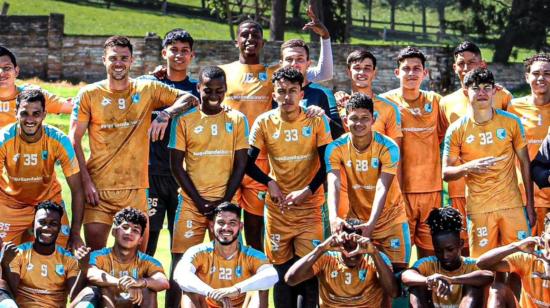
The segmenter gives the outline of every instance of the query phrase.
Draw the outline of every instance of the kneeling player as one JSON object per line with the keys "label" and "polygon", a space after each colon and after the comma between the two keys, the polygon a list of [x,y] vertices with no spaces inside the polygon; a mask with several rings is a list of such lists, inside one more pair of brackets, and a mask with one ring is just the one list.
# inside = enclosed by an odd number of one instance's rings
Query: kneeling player
{"label": "kneeling player", "polygon": [[[69,292],[71,300],[82,289],[84,281],[82,275],[77,278],[80,268],[85,270],[87,266],[86,262],[80,262],[89,253],[89,248],[81,247],[76,252],[78,259],[74,257],[62,247],[55,244],[61,228],[61,218],[64,212],[62,207],[50,201],[44,201],[37,206],[34,221],[34,242],[28,242],[16,247],[11,243],[6,244],[2,265],[4,277],[7,281],[10,288],[15,295],[17,304],[21,307],[64,307]],[[0,306],[5,307],[1,295],[0,296]]]}
{"label": "kneeling player", "polygon": [[426,257],[419,260],[409,269],[402,274],[402,280],[404,284],[411,287],[410,304],[414,307],[428,307],[432,305],[436,307],[482,307],[484,303],[484,287],[492,282],[493,276],[490,272],[479,270],[475,263],[475,259],[461,256],[461,251],[464,245],[464,240],[460,238],[460,233],[463,228],[461,215],[455,208],[445,207],[447,208],[434,209],[430,212],[427,222],[431,230],[432,240],[435,251],[435,256]]}
{"label": "kneeling player", "polygon": [[169,283],[164,273],[161,263],[152,257],[138,250],[143,238],[147,222],[147,218],[143,212],[133,208],[125,208],[115,214],[112,234],[115,240],[113,247],[95,251],[91,253],[87,277],[90,284],[97,287],[87,287],[78,296],[80,303],[97,307],[101,301],[101,307],[125,307],[133,304],[142,307],[157,307],[157,292],[169,289]]}
{"label": "kneeling player", "polygon": [[174,278],[183,291],[187,292],[184,296],[182,301],[183,307],[224,307],[228,306],[235,307],[268,307],[267,292],[260,292],[260,297],[244,305],[247,292],[259,290],[267,290],[275,284],[278,279],[276,270],[269,264],[266,255],[248,246],[245,246],[237,240],[243,227],[241,220],[241,211],[239,207],[226,201],[215,209],[213,220],[210,224],[210,228],[215,237],[213,242],[197,245],[189,248],[175,269]]}

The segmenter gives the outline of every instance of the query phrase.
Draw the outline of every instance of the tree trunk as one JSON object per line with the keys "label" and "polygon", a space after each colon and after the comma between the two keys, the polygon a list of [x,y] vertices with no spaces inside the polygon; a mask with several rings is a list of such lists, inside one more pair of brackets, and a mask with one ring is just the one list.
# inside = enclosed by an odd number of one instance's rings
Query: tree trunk
{"label": "tree trunk", "polygon": [[391,30],[395,30],[395,16],[396,8],[397,4],[393,1],[391,1],[390,6],[391,4],[390,21],[390,28]]}
{"label": "tree trunk", "polygon": [[528,8],[528,3],[523,0],[513,0],[512,5],[508,19],[507,24],[504,30],[501,34],[499,38],[495,43],[495,52],[493,56],[493,62],[500,63],[507,63],[511,54],[516,41],[516,37],[520,35],[526,35],[522,33],[522,29],[518,27],[519,20],[526,12],[524,11]]}
{"label": "tree trunk", "polygon": [[445,11],[446,1],[444,0],[438,0],[437,3],[437,10],[439,22],[439,29],[440,35],[441,35],[445,34],[446,28],[445,15]]}
{"label": "tree trunk", "polygon": [[346,3],[346,27],[344,37],[344,39],[346,43],[350,43],[351,41],[351,32],[353,20],[352,19],[352,2],[351,0],[347,0]]}
{"label": "tree trunk", "polygon": [[235,41],[235,35],[233,27],[232,16],[231,10],[229,4],[229,0],[225,0],[224,3],[226,14],[228,24],[229,28],[230,36],[232,41]]}
{"label": "tree trunk", "polygon": [[[309,5],[311,5],[313,11],[320,21],[325,22],[325,17],[324,19],[322,0],[309,0]],[[319,36],[312,31],[310,31],[310,41],[314,42],[318,42],[319,40]]]}
{"label": "tree trunk", "polygon": [[270,22],[270,41],[284,41],[284,36],[286,13],[286,0],[272,0],[272,12]]}
{"label": "tree trunk", "polygon": [[168,5],[167,0],[163,0],[163,2],[161,6],[161,11],[163,15],[167,15],[167,7]]}
{"label": "tree trunk", "polygon": [[421,9],[422,13],[422,29],[423,35],[426,35],[427,33],[427,26],[426,28],[427,23],[426,10],[427,12],[426,4],[426,0],[420,0]]}
{"label": "tree trunk", "polygon": [[374,0],[368,0],[368,16],[369,24],[369,28],[371,28],[372,14],[372,1]]}
{"label": "tree trunk", "polygon": [[292,24],[295,26],[299,26],[302,24],[301,11],[301,4],[302,0],[291,0],[292,8]]}

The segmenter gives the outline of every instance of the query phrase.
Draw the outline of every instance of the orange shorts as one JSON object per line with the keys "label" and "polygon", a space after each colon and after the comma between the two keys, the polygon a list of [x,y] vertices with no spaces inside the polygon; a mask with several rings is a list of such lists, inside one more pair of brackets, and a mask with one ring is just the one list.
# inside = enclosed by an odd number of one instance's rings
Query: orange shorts
{"label": "orange shorts", "polygon": [[410,260],[411,252],[411,240],[408,222],[403,222],[381,230],[374,230],[371,237],[376,245],[382,252],[388,256],[392,263],[407,266]]}
{"label": "orange shorts", "polygon": [[206,232],[209,228],[209,219],[198,211],[193,201],[189,198],[183,196],[179,193],[178,198],[178,205],[175,213],[173,235],[171,253],[184,253],[190,247],[203,243]]}
{"label": "orange shorts", "polygon": [[403,193],[403,197],[405,200],[405,204],[411,236],[411,243],[412,243],[421,248],[427,250],[433,250],[433,247],[430,229],[426,222],[427,219],[432,209],[441,207],[441,191],[436,192],[418,193]]}
{"label": "orange shorts", "polygon": [[295,256],[302,257],[311,251],[324,240],[323,232],[324,228],[322,218],[321,207],[324,202],[324,192],[311,197],[301,205],[306,206],[314,205],[315,208],[300,210],[298,206],[290,208],[283,213],[278,206],[274,205],[268,196],[264,213],[266,234],[265,239],[265,252],[271,263],[276,264],[282,264],[290,260]]}
{"label": "orange shorts", "polygon": [[461,233],[461,239],[463,239],[465,244],[464,244],[466,248],[469,247],[468,234],[467,230],[466,229],[467,224],[466,219],[466,198],[464,197],[453,197],[455,198],[450,198],[450,202],[452,207],[457,210],[459,211],[462,216],[462,224],[464,229]]}
{"label": "orange shorts", "polygon": [[[267,188],[266,186],[255,181],[247,175],[245,175],[241,183],[241,187],[240,188],[235,195],[235,199],[236,199],[240,207],[247,212],[257,216],[263,216],[264,211],[265,199]],[[256,164],[264,173],[269,174],[269,161],[266,159],[257,159]]]}
{"label": "orange shorts", "polygon": [[127,189],[123,190],[98,190],[99,198],[99,203],[96,207],[86,203],[84,211],[83,224],[94,223],[99,223],[111,225],[113,224],[113,218],[117,212],[126,207],[132,207],[140,210],[147,215],[147,210],[148,206],[146,189]]}
{"label": "orange shorts", "polygon": [[467,215],[467,222],[469,238],[470,257],[476,258],[491,249],[517,241],[521,240],[531,235],[531,229],[528,223],[526,212],[524,207],[516,207],[518,208],[504,209],[486,213],[471,214]]}

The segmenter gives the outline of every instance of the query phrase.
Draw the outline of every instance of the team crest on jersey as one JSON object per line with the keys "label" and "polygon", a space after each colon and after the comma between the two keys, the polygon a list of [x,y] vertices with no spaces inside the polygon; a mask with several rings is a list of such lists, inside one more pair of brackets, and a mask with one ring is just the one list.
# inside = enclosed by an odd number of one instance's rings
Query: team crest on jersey
{"label": "team crest on jersey", "polygon": [[259,80],[264,81],[268,80],[267,79],[267,73],[265,72],[260,72],[258,76]]}
{"label": "team crest on jersey", "polygon": [[275,131],[273,135],[271,136],[275,139],[278,139],[280,136],[280,131]]}
{"label": "team crest on jersey", "polygon": [[372,158],[371,162],[371,166],[374,168],[378,168],[379,166],[379,159],[377,158]]}
{"label": "team crest on jersey", "polygon": [[230,133],[234,132],[233,131],[233,123],[227,122],[226,124],[225,122],[225,127],[227,132]]}
{"label": "team crest on jersey", "polygon": [[18,153],[14,155],[12,160],[15,162],[17,162],[20,156],[20,154]]}
{"label": "team crest on jersey", "polygon": [[67,225],[62,225],[61,230],[62,233],[66,236],[68,236],[70,231],[70,227]]}
{"label": "team crest on jersey", "polygon": [[308,137],[311,136],[312,131],[310,126],[306,126],[302,128],[302,134],[304,137]]}
{"label": "team crest on jersey", "polygon": [[47,150],[43,150],[41,154],[42,160],[46,160],[48,156],[48,152]]}
{"label": "team crest on jersey", "polygon": [[135,93],[132,97],[132,103],[136,104],[140,102],[140,95],[139,93]]}
{"label": "team crest on jersey", "polygon": [[319,240],[312,240],[312,243],[313,247],[317,247],[320,243],[321,245],[321,241]]}
{"label": "team crest on jersey", "polygon": [[265,200],[266,195],[266,191],[260,191],[259,193],[258,191],[258,196],[257,196],[259,200]]}
{"label": "team crest on jersey", "polygon": [[392,238],[394,239],[390,239],[390,248],[394,249],[398,249],[401,245],[400,240],[399,238]]}
{"label": "team crest on jersey", "polygon": [[56,264],[55,267],[55,271],[58,275],[62,276],[66,273],[65,272],[63,264]]}
{"label": "team crest on jersey", "polygon": [[425,112],[430,113],[432,112],[432,104],[430,103],[426,103],[424,106],[424,108]]}
{"label": "team crest on jersey", "polygon": [[469,144],[473,142],[474,142],[475,138],[475,136],[474,135],[470,135],[465,139],[467,140],[465,140],[467,144]]}
{"label": "team crest on jersey", "polygon": [[359,280],[364,281],[365,281],[367,273],[367,270],[359,270],[358,274]]}
{"label": "team crest on jersey", "polygon": [[107,106],[111,104],[111,100],[105,97],[104,97],[101,103],[102,106]]}
{"label": "team crest on jersey", "polygon": [[498,137],[501,140],[505,139],[506,135],[506,133],[505,129],[501,128],[500,128],[496,130],[497,139]]}
{"label": "team crest on jersey", "polygon": [[331,274],[331,278],[336,278],[338,276],[338,272],[336,271],[332,271]]}
{"label": "team crest on jersey", "polygon": [[196,127],[195,127],[194,131],[196,134],[200,134],[203,130],[204,129],[202,125],[201,127],[200,125]]}
{"label": "team crest on jersey", "polygon": [[525,231],[518,231],[517,234],[517,238],[518,240],[522,240],[526,238],[527,238],[527,232]]}
{"label": "team crest on jersey", "polygon": [[236,267],[235,272],[236,277],[239,278],[242,276],[242,268],[240,265]]}
{"label": "team crest on jersey", "polygon": [[374,119],[376,120],[378,118],[379,114],[377,111],[374,111],[373,116]]}

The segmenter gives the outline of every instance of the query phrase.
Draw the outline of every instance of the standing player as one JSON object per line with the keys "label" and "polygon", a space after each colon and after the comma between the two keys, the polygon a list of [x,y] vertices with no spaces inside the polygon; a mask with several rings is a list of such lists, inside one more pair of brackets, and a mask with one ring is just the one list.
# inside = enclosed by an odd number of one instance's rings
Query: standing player
{"label": "standing player", "polygon": [[[252,128],[247,172],[252,178],[268,187],[268,194],[266,198],[266,253],[278,272],[280,281],[274,287],[274,299],[277,307],[290,307],[296,304],[296,291],[304,297],[304,306],[315,305],[318,299],[316,278],[311,279],[293,289],[281,281],[286,271],[298,257],[302,257],[314,248],[323,238],[323,230],[321,214],[321,206],[324,202],[324,194],[322,186],[325,179],[324,153],[327,144],[331,141],[329,124],[326,116],[309,118],[305,114],[305,110],[299,104],[303,96],[303,77],[299,71],[290,67],[285,67],[274,73],[273,80],[274,88],[273,99],[278,103],[279,107],[258,117]],[[267,153],[271,170],[269,177],[255,164],[261,150]]]}
{"label": "standing player", "polygon": [[249,246],[245,246],[238,240],[243,224],[241,220],[241,209],[232,203],[224,202],[214,210],[213,219],[210,223],[210,229],[214,237],[213,242],[196,245],[187,250],[183,258],[177,265],[174,276],[180,286],[186,293],[183,298],[183,307],[223,307],[229,306],[234,307],[268,307],[268,293],[260,291],[260,296],[245,304],[245,297],[253,291],[270,289],[277,281],[277,273],[264,254]]}
{"label": "standing player", "polygon": [[[525,128],[528,146],[529,158],[534,160],[543,141],[549,132],[548,128],[550,125],[550,54],[538,54],[531,57],[525,61],[525,77],[531,89],[531,95],[513,100],[511,106],[507,109],[520,118]],[[543,230],[543,222],[546,215],[550,210],[550,189],[540,189],[535,186],[535,207],[537,214],[537,230],[536,234],[541,234]],[[526,197],[521,185],[520,184],[520,189]]]}
{"label": "standing player", "polygon": [[0,177],[0,207],[2,214],[0,218],[0,236],[4,242],[10,241],[17,245],[29,240],[27,230],[32,229],[35,206],[44,201],[52,201],[58,204],[63,204],[60,184],[57,180],[55,169],[56,162],[60,163],[71,193],[72,223],[70,228],[66,215],[62,215],[62,224],[60,231],[59,244],[65,248],[70,241],[70,247],[75,250],[83,244],[80,234],[82,219],[84,197],[81,186],[78,163],[68,137],[55,127],[43,123],[46,113],[45,108],[46,98],[40,90],[25,90],[18,95],[16,101],[17,122],[4,127],[0,132],[0,169],[5,174]]}
{"label": "standing player", "polygon": [[[147,133],[150,127],[153,141],[164,136],[160,132],[170,118],[196,103],[196,98],[188,93],[174,89],[155,81],[129,79],[128,72],[133,61],[132,46],[127,37],[114,36],[107,39],[104,45],[103,61],[107,71],[107,79],[87,86],[81,89],[76,99],[71,121],[70,137],[79,163],[86,202],[84,217],[86,243],[93,249],[97,250],[105,246],[111,225],[112,217],[121,207],[132,206],[145,211],[147,207],[146,190],[148,186],[147,168],[148,154],[148,145],[144,146],[143,141],[147,139]],[[89,130],[91,156],[86,161],[81,144],[85,131]],[[151,126],[150,118],[153,110],[170,105],[159,113]],[[148,232],[147,231],[141,247],[146,248]]]}
{"label": "standing player", "polygon": [[[395,297],[398,292],[398,287],[390,267],[391,263],[385,255],[379,251],[369,238],[353,233],[344,232],[340,234],[334,234],[305,256],[292,265],[285,276],[286,282],[292,286],[316,276],[319,278],[320,288],[320,307],[391,307],[391,302],[387,296]],[[350,230],[362,221],[351,219],[346,222],[351,226]]]}
{"label": "standing player", "polygon": [[[397,185],[392,185],[399,160],[399,148],[392,139],[380,133],[371,130],[374,121],[373,112],[373,101],[365,94],[355,92],[347,103],[345,122],[351,132],[332,142],[327,148],[325,156],[327,173],[328,191],[327,200],[332,228],[337,233],[347,226],[345,221],[338,217],[340,198],[344,197],[349,199],[350,208],[347,217],[356,218],[367,222],[356,227],[362,231],[362,236],[372,239],[391,260],[396,272],[407,267],[410,257],[411,244],[408,224],[401,194]],[[348,184],[348,194],[340,197],[342,177],[345,177]]]}
{"label": "standing player", "polygon": [[399,107],[401,113],[403,137],[401,149],[401,160],[402,176],[401,187],[405,200],[411,235],[411,239],[417,247],[419,257],[433,255],[433,248],[429,229],[425,222],[431,209],[441,207],[441,193],[442,187],[441,176],[440,150],[439,145],[445,133],[448,123],[443,112],[440,108],[439,102],[441,98],[439,94],[420,90],[421,83],[428,74],[425,64],[426,58],[420,50],[414,47],[406,47],[400,51],[397,57],[397,68],[394,73],[400,81],[400,88],[385,93],[381,96],[396,103]]}
{"label": "standing player", "polygon": [[[486,69],[477,69],[467,74],[464,81],[472,110],[465,116],[456,121],[450,126],[445,138],[443,160],[443,176],[445,180],[454,180],[466,176],[466,183],[469,193],[466,203],[466,208],[468,215],[468,233],[470,244],[470,255],[474,258],[493,248],[526,238],[531,233],[529,225],[534,226],[536,217],[533,206],[533,187],[529,169],[529,160],[523,126],[515,115],[493,108],[492,99],[495,92],[493,74]],[[524,209],[515,171],[515,158],[519,160],[528,202]]]}
{"label": "standing player", "polygon": [[75,251],[78,257],[73,257],[71,253],[55,243],[61,229],[61,219],[65,211],[61,206],[49,201],[38,204],[34,218],[34,241],[21,244],[17,248],[11,243],[4,246],[2,262],[3,273],[11,289],[16,294],[16,301],[19,307],[65,307],[67,296],[72,300],[84,286],[85,281],[82,276],[77,277],[80,270],[85,271],[88,265],[85,259],[90,249],[86,247],[81,247]]}
{"label": "standing player", "polygon": [[534,181],[538,186],[541,189],[550,187],[550,129],[549,134],[546,136],[541,145],[539,151],[534,159],[531,163],[531,169],[532,177]]}
{"label": "standing player", "polygon": [[446,207],[438,209],[433,209],[429,215],[427,223],[431,228],[433,245],[435,249],[435,256],[426,257],[418,260],[411,269],[406,270],[401,277],[404,284],[410,287],[411,294],[410,303],[412,307],[429,307],[431,303],[436,307],[484,307],[484,287],[490,284],[493,280],[493,276],[491,272],[479,270],[474,259],[460,256],[465,241],[459,236],[463,228],[461,214],[454,208]]}
{"label": "standing player", "polygon": [[[16,122],[16,98],[19,93],[26,89],[38,89],[38,87],[29,85],[17,86],[15,82],[19,74],[19,67],[17,64],[15,55],[8,49],[0,45],[0,127]],[[46,91],[42,90],[44,94],[46,103],[46,111],[49,113],[63,113],[68,114],[72,112],[73,104],[55,95],[51,94]]]}

